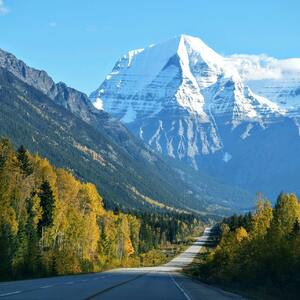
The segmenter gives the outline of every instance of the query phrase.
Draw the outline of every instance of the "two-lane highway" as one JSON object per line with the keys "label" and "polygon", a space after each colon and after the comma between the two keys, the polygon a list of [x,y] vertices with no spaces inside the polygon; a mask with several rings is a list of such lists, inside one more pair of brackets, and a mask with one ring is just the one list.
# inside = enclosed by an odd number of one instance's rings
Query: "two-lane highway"
{"label": "two-lane highway", "polygon": [[177,272],[187,265],[191,263],[204,243],[209,239],[210,229],[207,228],[202,237],[198,238],[194,244],[181,254],[168,263],[159,267],[118,269],[106,272],[82,275],[65,276],[39,279],[0,283],[0,299],[23,300],[37,300],[41,299],[45,300],[68,299],[76,300],[99,299],[113,300],[122,299],[141,299],[146,300],[161,299],[170,300],[209,299],[243,299],[240,297],[195,281],[184,276]]}

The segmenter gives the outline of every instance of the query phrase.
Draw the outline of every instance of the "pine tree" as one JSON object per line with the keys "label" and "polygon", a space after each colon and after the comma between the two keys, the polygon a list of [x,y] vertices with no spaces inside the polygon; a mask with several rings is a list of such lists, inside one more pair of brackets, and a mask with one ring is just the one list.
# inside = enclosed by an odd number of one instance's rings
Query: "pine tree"
{"label": "pine tree", "polygon": [[41,234],[43,226],[44,227],[48,227],[52,225],[53,223],[54,200],[54,197],[53,192],[50,185],[48,181],[43,181],[40,188],[40,194],[39,192],[40,201],[40,205],[42,209],[42,216],[39,222],[39,233]]}
{"label": "pine tree", "polygon": [[22,146],[21,145],[17,151],[17,157],[20,163],[20,167],[24,174],[28,176],[32,174],[33,172],[33,168],[31,164],[26,150],[23,145]]}

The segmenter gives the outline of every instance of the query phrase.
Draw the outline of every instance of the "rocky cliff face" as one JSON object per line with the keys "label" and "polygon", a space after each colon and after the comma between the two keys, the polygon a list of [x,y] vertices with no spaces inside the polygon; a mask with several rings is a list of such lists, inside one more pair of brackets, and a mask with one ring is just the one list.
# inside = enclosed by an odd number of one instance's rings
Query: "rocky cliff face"
{"label": "rocky cliff face", "polygon": [[87,96],[83,93],[69,87],[61,82],[56,84],[52,79],[45,71],[32,68],[27,65],[22,61],[18,59],[13,55],[5,51],[0,49],[0,66],[15,75],[19,79],[40,91],[56,102],[58,104],[68,109],[81,118],[90,123],[96,122],[96,118],[91,115],[104,115],[103,113],[96,110],[90,102]]}

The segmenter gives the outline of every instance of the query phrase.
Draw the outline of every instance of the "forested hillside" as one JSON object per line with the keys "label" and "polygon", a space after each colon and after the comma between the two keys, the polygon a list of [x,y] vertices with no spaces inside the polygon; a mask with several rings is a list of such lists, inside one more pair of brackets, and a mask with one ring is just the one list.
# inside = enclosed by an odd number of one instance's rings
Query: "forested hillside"
{"label": "forested hillside", "polygon": [[45,159],[29,153],[22,147],[15,151],[8,139],[0,139],[0,278],[3,279],[97,271],[110,267],[125,265],[138,265],[150,255],[152,250],[168,244],[183,241],[200,228],[201,222],[191,214],[174,215],[170,214],[136,216],[115,211],[108,211],[104,209],[101,197],[93,184],[80,182],[70,173],[63,169],[54,167]]}
{"label": "forested hillside", "polygon": [[174,208],[186,211],[193,211],[210,215],[223,213],[229,210],[232,203],[242,207],[250,207],[249,195],[244,192],[242,198],[247,200],[241,203],[240,198],[241,191],[229,186],[225,187],[216,180],[211,180],[204,177],[195,182],[187,181],[181,177],[185,172],[181,170],[176,170],[143,144],[130,135],[125,128],[119,128],[113,123],[110,128],[111,134],[108,133],[108,121],[103,121],[103,128],[97,129],[75,115],[63,106],[58,104],[42,92],[25,83],[5,69],[0,68],[0,100],[1,104],[0,117],[0,136],[8,137],[16,145],[22,144],[32,152],[37,152],[58,167],[62,167],[70,171],[79,179],[93,183],[100,189],[105,207],[112,209],[116,207],[123,211],[155,211],[166,212]]}
{"label": "forested hillside", "polygon": [[299,299],[300,291],[300,206],[298,198],[293,194],[285,194],[281,193],[278,198],[275,206],[273,209],[269,201],[259,200],[257,206],[256,211],[252,214],[237,216],[225,219],[219,227],[220,231],[221,239],[220,243],[214,251],[204,257],[198,267],[197,275],[203,280],[229,288],[234,290],[243,291],[252,298],[259,299]]}

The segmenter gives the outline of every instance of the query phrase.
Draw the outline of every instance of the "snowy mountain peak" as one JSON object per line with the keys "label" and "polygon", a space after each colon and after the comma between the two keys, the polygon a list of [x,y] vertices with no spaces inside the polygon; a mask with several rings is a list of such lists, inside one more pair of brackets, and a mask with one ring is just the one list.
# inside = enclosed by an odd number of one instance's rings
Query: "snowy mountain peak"
{"label": "snowy mountain peak", "polygon": [[[195,113],[204,121],[208,120],[207,113],[230,114],[232,118],[246,119],[253,118],[259,118],[261,114],[258,110],[263,106],[263,111],[278,112],[278,107],[261,98],[257,97],[244,86],[236,69],[221,56],[205,44],[201,39],[186,35],[181,35],[162,43],[152,45],[143,49],[131,50],[118,61],[112,71],[106,78],[98,90],[91,94],[91,98],[96,108],[106,110],[127,123],[131,122],[138,118],[156,114],[168,106],[176,105]],[[226,91],[233,95],[226,95]]]}
{"label": "snowy mountain peak", "polygon": [[[124,123],[137,135],[157,150],[170,156],[189,160],[196,169],[198,166],[197,157],[221,151],[224,147],[220,128],[225,126],[233,130],[239,127],[239,135],[242,140],[249,138],[256,125],[262,127],[271,122],[282,113],[277,104],[273,103],[265,98],[254,94],[244,83],[240,77],[234,65],[205,44],[201,39],[186,35],[181,35],[167,41],[144,48],[130,51],[120,59],[106,79],[90,97],[96,107],[112,114]],[[228,151],[227,159],[231,155]],[[224,162],[230,162],[225,158]]]}
{"label": "snowy mountain peak", "polygon": [[223,60],[221,56],[208,46],[199,38],[186,35],[181,35],[179,38],[179,43],[178,52],[179,56],[183,58],[187,55],[192,64],[196,64],[200,61],[214,67],[219,68],[223,66]]}

